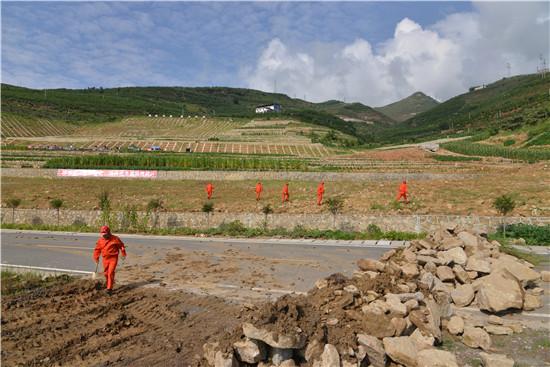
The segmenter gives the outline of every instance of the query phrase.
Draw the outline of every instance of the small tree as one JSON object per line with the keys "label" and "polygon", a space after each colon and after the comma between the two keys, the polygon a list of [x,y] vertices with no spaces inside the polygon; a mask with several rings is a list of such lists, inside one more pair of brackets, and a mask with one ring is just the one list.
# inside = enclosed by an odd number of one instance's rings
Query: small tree
{"label": "small tree", "polygon": [[50,206],[51,208],[56,210],[57,212],[57,224],[59,227],[60,217],[60,209],[63,205],[63,200],[59,199],[52,199],[50,202]]}
{"label": "small tree", "polygon": [[207,217],[207,226],[209,229],[210,225],[210,216],[214,209],[214,204],[210,202],[206,202],[208,203],[204,203],[202,207],[202,212],[206,213]]}
{"label": "small tree", "polygon": [[335,198],[329,198],[325,203],[327,206],[329,211],[332,213],[333,217],[333,227],[336,227],[336,215],[340,213],[343,208],[344,203],[342,198],[338,197],[333,197]]}
{"label": "small tree", "polygon": [[162,200],[157,198],[154,198],[149,201],[147,205],[147,211],[149,212],[153,212],[154,214],[153,227],[156,227],[158,223],[158,209],[162,209],[163,205]]}
{"label": "small tree", "polygon": [[512,212],[515,207],[515,200],[509,195],[505,194],[496,198],[493,203],[494,208],[502,215],[502,219],[503,231],[504,237],[506,237],[506,226],[505,217],[508,213]]}
{"label": "small tree", "polygon": [[101,225],[108,225],[112,227],[111,208],[111,202],[108,191],[104,190],[105,191],[102,191],[98,197],[98,205],[101,212],[101,218],[100,216]]}
{"label": "small tree", "polygon": [[262,209],[262,213],[264,214],[264,229],[267,229],[268,225],[268,215],[273,213],[273,210],[270,204],[266,204]]}
{"label": "small tree", "polygon": [[12,223],[14,223],[15,210],[21,203],[21,199],[17,198],[11,198],[7,200],[6,203],[9,208],[12,208]]}

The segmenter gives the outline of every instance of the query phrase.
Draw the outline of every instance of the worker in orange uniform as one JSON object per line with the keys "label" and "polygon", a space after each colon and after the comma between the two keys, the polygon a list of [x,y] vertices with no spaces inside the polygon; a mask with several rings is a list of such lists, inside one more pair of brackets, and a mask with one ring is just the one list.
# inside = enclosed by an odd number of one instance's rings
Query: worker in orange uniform
{"label": "worker in orange uniform", "polygon": [[102,256],[103,268],[104,274],[106,278],[106,286],[108,295],[112,294],[113,284],[114,286],[115,271],[118,261],[119,250],[122,253],[123,261],[126,257],[126,253],[124,244],[120,239],[120,238],[112,234],[108,226],[102,226],[100,230],[100,237],[96,244],[93,255],[93,258],[96,264],[98,264],[100,255]]}
{"label": "worker in orange uniform", "polygon": [[400,184],[399,191],[397,198],[398,203],[402,197],[403,198],[405,199],[405,203],[407,203],[409,202],[407,198],[408,191],[407,184],[406,180],[402,180],[404,181]]}
{"label": "worker in orange uniform", "polygon": [[290,184],[286,183],[285,184],[283,187],[282,195],[282,199],[283,203],[289,201],[289,185]]}
{"label": "worker in orange uniform", "polygon": [[325,190],[324,186],[324,182],[321,182],[318,187],[317,190],[317,203],[319,206],[322,205],[323,193],[324,195]]}
{"label": "worker in orange uniform", "polygon": [[208,183],[206,186],[207,198],[210,199],[211,199],[211,198],[213,194],[214,188],[212,184],[213,183]]}
{"label": "worker in orange uniform", "polygon": [[255,189],[256,195],[256,200],[259,201],[260,199],[261,194],[263,190],[263,186],[261,182],[258,182]]}

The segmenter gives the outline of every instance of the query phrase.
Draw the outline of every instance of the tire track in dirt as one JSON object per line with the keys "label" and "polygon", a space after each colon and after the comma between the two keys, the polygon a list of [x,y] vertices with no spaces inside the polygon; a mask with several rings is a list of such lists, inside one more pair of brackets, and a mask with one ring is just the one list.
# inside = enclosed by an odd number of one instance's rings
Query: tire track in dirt
{"label": "tire track in dirt", "polygon": [[147,281],[120,286],[111,297],[106,294],[101,283],[84,280],[76,280],[69,283],[12,296],[4,296],[2,304],[2,363],[7,366],[58,366],[62,365],[79,366],[92,366],[114,364],[121,366],[173,366],[194,365],[194,358],[201,354],[202,344],[211,336],[218,334],[238,320],[241,311],[239,306],[214,297],[204,297],[175,291],[169,292],[157,287],[146,287]]}

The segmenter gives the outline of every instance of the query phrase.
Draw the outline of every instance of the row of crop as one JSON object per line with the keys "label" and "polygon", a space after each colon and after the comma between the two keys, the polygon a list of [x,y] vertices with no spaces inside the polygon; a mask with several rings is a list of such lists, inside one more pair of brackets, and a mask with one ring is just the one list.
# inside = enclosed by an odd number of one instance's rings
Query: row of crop
{"label": "row of crop", "polygon": [[293,159],[244,158],[193,156],[155,155],[137,154],[130,156],[104,155],[88,156],[78,156],[54,158],[47,161],[44,168],[110,168],[133,169],[183,170],[197,169],[212,170],[277,170],[308,171],[308,161]]}
{"label": "row of crop", "polygon": [[443,144],[442,147],[453,152],[466,155],[479,156],[486,156],[501,157],[509,159],[527,161],[532,162],[544,160],[550,160],[550,150],[544,149],[530,149],[505,147],[493,145],[479,144],[466,141],[456,141]]}

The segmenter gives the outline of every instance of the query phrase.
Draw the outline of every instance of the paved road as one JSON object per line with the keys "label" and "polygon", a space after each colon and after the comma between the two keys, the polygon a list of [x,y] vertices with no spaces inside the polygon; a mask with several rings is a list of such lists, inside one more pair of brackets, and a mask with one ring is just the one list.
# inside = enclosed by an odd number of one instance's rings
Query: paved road
{"label": "paved road", "polygon": [[[148,271],[158,279],[171,279],[176,283],[176,273],[185,268],[195,271],[192,282],[186,280],[181,282],[188,284],[198,284],[197,274],[201,270],[208,271],[211,266],[231,263],[236,273],[227,272],[227,277],[205,277],[201,283],[217,283],[221,288],[229,289],[247,284],[243,279],[256,271],[258,275],[251,286],[263,289],[276,289],[302,292],[309,290],[317,279],[339,271],[349,276],[356,268],[356,260],[363,257],[377,258],[390,248],[399,246],[404,242],[376,241],[326,241],[259,239],[230,239],[158,236],[121,235],[129,253],[126,269],[137,267],[142,271]],[[91,256],[98,234],[6,230],[2,230],[1,236],[2,244],[1,264],[9,264],[88,271],[94,271],[94,265]],[[190,264],[179,264],[179,267],[170,270],[168,263],[175,255],[182,253],[187,258],[195,261]],[[150,267],[151,263],[161,263],[162,266]],[[119,272],[124,275],[125,269],[124,265]]]}
{"label": "paved road", "polygon": [[[304,292],[311,288],[316,280],[336,272],[340,272],[350,276],[356,268],[357,258],[378,258],[388,249],[400,246],[403,242],[377,241],[337,241],[262,239],[232,239],[130,235],[120,235],[127,247],[129,254],[127,264],[121,264],[119,274],[124,281],[138,281],[140,277],[149,280],[152,285],[162,284],[172,289],[184,289],[203,294],[211,294],[240,300],[254,298],[275,297],[292,292]],[[95,267],[90,257],[98,234],[7,230],[1,230],[1,264],[10,264],[92,271]],[[544,308],[529,312],[510,316],[530,323],[532,327],[540,327],[541,321],[550,328],[550,283],[544,283],[545,293],[543,297]],[[171,262],[171,258],[184,257],[188,262]],[[467,308],[463,311],[480,313],[474,309]],[[130,274],[138,274],[134,279]]]}

